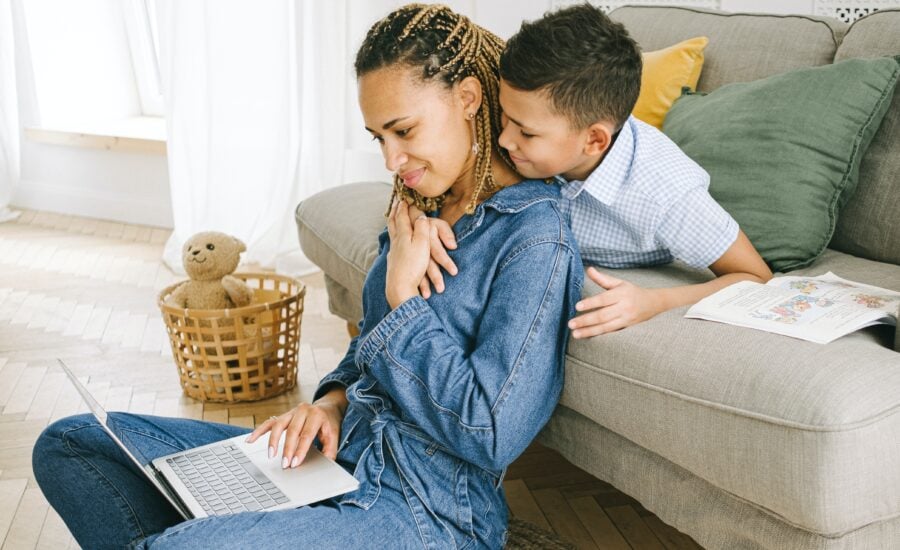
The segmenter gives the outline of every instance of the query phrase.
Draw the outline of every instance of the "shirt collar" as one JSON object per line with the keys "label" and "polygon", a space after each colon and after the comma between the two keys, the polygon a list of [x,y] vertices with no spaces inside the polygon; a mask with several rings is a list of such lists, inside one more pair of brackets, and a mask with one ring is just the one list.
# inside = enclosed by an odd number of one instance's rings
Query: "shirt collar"
{"label": "shirt collar", "polygon": [[538,203],[558,199],[560,192],[559,187],[549,184],[542,180],[526,180],[503,188],[482,203],[477,206],[473,215],[461,218],[454,227],[457,242],[479,227],[484,219],[485,209],[490,208],[502,213],[516,213]]}
{"label": "shirt collar", "polygon": [[517,212],[539,202],[557,199],[559,192],[558,188],[542,180],[526,180],[502,189],[486,200],[482,205],[486,208],[492,208],[501,212]]}
{"label": "shirt collar", "polygon": [[[460,242],[481,225],[485,215],[485,210],[489,208],[504,214],[516,213],[538,203],[558,200],[561,192],[560,187],[544,180],[523,180],[523,181],[503,188],[476,207],[472,215],[463,215],[453,226],[456,241]],[[380,234],[379,246],[383,246],[390,239],[386,230]],[[439,215],[439,211],[428,212],[428,216],[435,217]]]}
{"label": "shirt collar", "polygon": [[567,182],[558,176],[559,180],[565,182],[562,193],[566,198],[575,199],[582,191],[586,191],[597,200],[608,205],[613,203],[620,189],[630,175],[632,163],[635,153],[634,120],[630,115],[619,132],[615,141],[600,163],[584,181],[572,180]]}

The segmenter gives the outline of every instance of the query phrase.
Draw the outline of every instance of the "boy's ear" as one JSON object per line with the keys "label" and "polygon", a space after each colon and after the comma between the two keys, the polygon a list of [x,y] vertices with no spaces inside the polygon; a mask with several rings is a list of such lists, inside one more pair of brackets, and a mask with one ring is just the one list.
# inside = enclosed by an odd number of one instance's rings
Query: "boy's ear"
{"label": "boy's ear", "polygon": [[469,113],[476,113],[482,104],[483,96],[483,92],[481,83],[475,76],[468,76],[457,83],[457,90],[464,112]]}
{"label": "boy's ear", "polygon": [[587,128],[587,137],[583,151],[585,155],[592,156],[597,156],[602,155],[608,150],[611,145],[614,132],[610,125],[604,122],[596,122]]}

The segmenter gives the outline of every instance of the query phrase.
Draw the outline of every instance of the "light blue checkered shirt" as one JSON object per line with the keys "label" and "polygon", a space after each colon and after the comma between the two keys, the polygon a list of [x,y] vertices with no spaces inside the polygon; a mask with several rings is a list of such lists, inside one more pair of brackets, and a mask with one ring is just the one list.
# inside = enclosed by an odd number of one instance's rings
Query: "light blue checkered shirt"
{"label": "light blue checkered shirt", "polygon": [[612,268],[640,267],[668,263],[676,259],[694,267],[707,267],[719,259],[736,240],[738,233],[738,224],[708,193],[709,175],[685,154],[662,132],[632,116],[627,120],[613,145],[600,164],[585,181],[556,179],[562,184],[562,208],[567,215],[585,263]]}

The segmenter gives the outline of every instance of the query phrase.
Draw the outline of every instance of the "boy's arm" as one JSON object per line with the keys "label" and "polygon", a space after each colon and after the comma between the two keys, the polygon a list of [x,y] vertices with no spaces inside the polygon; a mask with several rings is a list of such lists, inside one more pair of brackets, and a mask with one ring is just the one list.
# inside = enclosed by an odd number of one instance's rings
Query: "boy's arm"
{"label": "boy's arm", "polygon": [[772,273],[744,233],[739,230],[737,238],[724,254],[709,267],[717,277],[705,283],[666,288],[646,289],[620,279],[601,273],[592,267],[587,270],[587,276],[606,291],[582,300],[576,306],[576,310],[583,313],[568,322],[573,336],[580,339],[618,330],[649,319],[658,314],[674,308],[695,303],[721,289],[739,281],[748,280],[764,283],[771,279]]}

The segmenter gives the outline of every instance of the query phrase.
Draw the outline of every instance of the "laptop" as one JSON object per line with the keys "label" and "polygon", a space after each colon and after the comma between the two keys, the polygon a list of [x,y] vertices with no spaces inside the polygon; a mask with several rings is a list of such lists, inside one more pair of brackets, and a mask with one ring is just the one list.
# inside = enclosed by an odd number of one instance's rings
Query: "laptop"
{"label": "laptop", "polygon": [[[326,457],[314,447],[310,448],[302,464],[294,469],[282,469],[280,452],[273,459],[268,459],[268,439],[265,435],[251,444],[246,443],[244,435],[160,457],[144,467],[125,442],[118,437],[109,426],[107,413],[65,364],[57,358],[60,365],[102,427],[145,476],[185,519],[231,514],[246,511],[270,511],[293,508],[327,499],[357,489],[358,481],[338,464]],[[279,448],[283,447],[283,434]]]}

